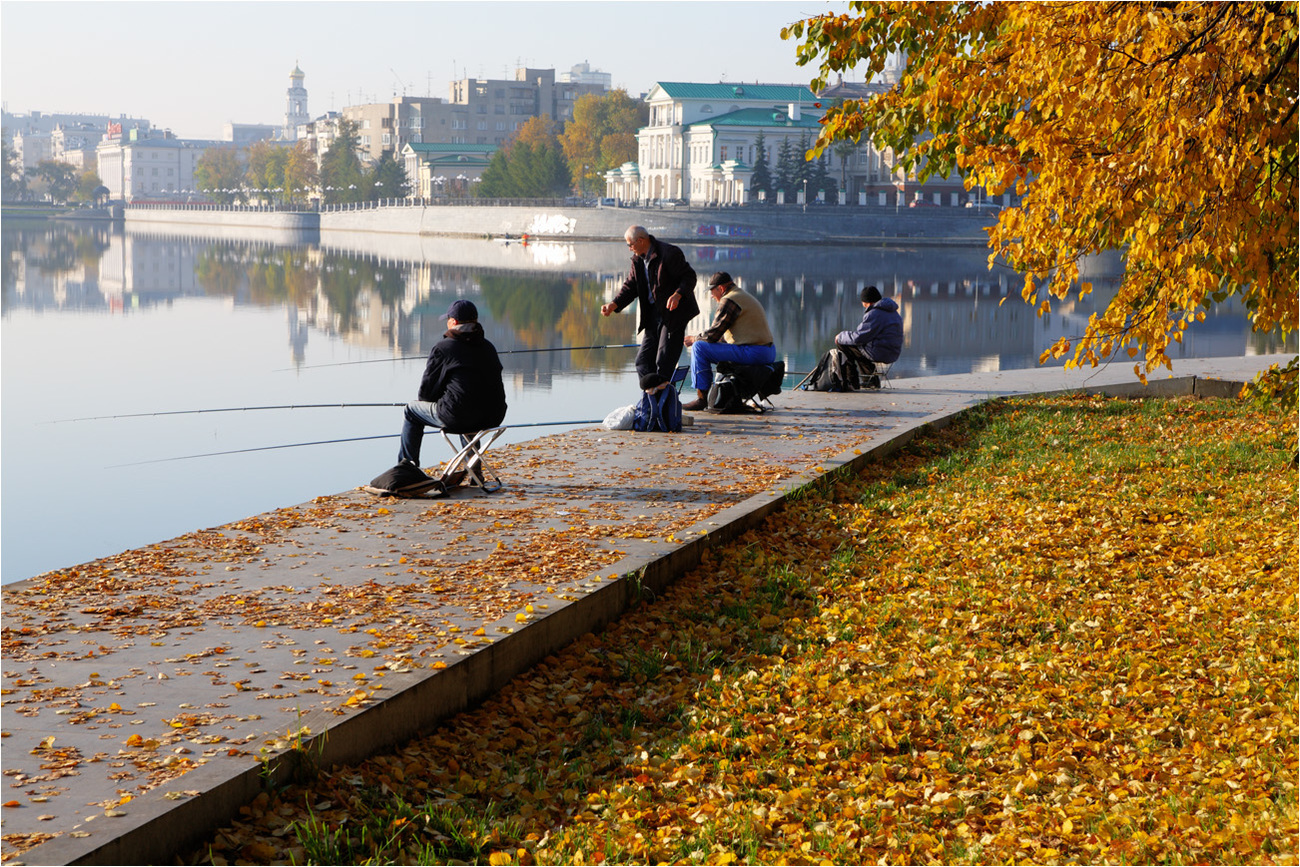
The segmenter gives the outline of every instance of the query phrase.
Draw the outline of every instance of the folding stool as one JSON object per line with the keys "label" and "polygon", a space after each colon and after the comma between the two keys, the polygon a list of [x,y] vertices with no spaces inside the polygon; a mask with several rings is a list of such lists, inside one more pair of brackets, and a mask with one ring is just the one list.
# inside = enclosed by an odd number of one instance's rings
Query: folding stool
{"label": "folding stool", "polygon": [[[485,455],[494,442],[505,432],[506,427],[502,426],[471,433],[458,433],[441,430],[443,437],[455,455],[444,465],[440,478],[444,490],[463,484],[481,488],[485,493],[492,493],[500,489],[503,483],[486,462]],[[453,436],[460,440],[458,446]]]}

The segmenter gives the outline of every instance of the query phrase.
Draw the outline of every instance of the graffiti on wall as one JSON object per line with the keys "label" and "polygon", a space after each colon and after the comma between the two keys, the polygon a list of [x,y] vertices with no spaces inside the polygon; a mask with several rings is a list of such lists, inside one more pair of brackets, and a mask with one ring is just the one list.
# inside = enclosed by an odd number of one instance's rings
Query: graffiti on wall
{"label": "graffiti on wall", "polygon": [[696,230],[697,236],[712,237],[740,237],[747,238],[755,236],[751,227],[733,226],[715,224],[698,224]]}
{"label": "graffiti on wall", "polygon": [[576,227],[577,219],[558,214],[550,215],[544,214],[536,214],[524,230],[525,234],[536,235],[572,234]]}

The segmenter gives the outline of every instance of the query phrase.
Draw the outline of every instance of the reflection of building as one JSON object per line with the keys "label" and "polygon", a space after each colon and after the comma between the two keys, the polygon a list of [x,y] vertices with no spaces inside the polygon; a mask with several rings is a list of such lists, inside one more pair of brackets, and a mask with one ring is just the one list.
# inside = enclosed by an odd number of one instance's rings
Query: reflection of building
{"label": "reflection of building", "polygon": [[190,239],[165,239],[127,234],[112,235],[108,248],[98,262],[98,284],[111,310],[120,310],[128,307],[145,306],[170,299],[204,294],[203,288],[197,283],[195,268],[199,253],[211,245]]}

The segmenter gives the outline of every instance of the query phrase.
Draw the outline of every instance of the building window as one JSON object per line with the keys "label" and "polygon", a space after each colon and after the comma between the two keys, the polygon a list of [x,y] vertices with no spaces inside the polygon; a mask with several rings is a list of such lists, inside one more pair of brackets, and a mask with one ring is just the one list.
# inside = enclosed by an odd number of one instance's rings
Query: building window
{"label": "building window", "polygon": [[487,130],[487,121],[478,121],[475,127],[479,130]]}
{"label": "building window", "polygon": [[384,133],[382,136],[382,145],[392,145],[392,136],[388,133]]}
{"label": "building window", "polygon": [[728,148],[723,144],[720,148],[720,162],[725,162],[727,159]]}
{"label": "building window", "polygon": [[370,129],[371,123],[369,119],[363,119],[362,124],[362,129]]}
{"label": "building window", "polygon": [[369,147],[370,143],[370,136],[366,135],[367,136],[360,136],[360,142],[364,147]]}

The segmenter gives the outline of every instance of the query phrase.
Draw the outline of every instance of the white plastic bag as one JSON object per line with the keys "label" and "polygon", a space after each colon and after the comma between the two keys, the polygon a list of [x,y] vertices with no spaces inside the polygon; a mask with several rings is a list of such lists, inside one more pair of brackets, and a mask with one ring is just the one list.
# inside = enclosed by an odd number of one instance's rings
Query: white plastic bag
{"label": "white plastic bag", "polygon": [[609,430],[632,430],[633,418],[635,410],[635,404],[615,409],[603,420],[603,427]]}

